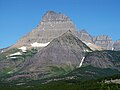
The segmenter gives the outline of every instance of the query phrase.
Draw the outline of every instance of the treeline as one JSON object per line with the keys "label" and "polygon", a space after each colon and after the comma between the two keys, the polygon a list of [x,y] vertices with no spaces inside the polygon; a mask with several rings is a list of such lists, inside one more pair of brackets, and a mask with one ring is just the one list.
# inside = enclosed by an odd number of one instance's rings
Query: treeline
{"label": "treeline", "polygon": [[20,86],[14,85],[8,85],[10,86],[4,85],[0,86],[0,90],[120,90],[120,84],[110,83],[106,83],[103,81],[107,79],[108,80],[112,79],[110,78],[115,79],[119,79],[120,77],[120,75],[114,75],[116,76],[108,77],[96,80],[82,81],[72,79],[74,80],[68,80],[56,81],[45,84],[41,84],[38,82],[31,82],[25,85]]}

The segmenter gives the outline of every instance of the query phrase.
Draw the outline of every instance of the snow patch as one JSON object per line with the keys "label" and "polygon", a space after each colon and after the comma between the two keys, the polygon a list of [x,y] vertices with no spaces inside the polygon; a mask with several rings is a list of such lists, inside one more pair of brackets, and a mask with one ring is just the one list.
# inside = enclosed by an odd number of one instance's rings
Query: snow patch
{"label": "snow patch", "polygon": [[84,49],[84,52],[93,52],[87,49]]}
{"label": "snow patch", "polygon": [[86,43],[88,46],[93,44],[91,43]]}
{"label": "snow patch", "polygon": [[19,49],[23,51],[21,52],[26,52],[27,48],[24,46],[23,46],[17,49]]}
{"label": "snow patch", "polygon": [[23,55],[19,52],[15,52],[17,53],[10,54],[9,56],[21,55]]}
{"label": "snow patch", "polygon": [[12,59],[16,59],[16,57],[9,57]]}
{"label": "snow patch", "polygon": [[79,69],[81,67],[85,58],[86,57],[83,57],[79,65]]}
{"label": "snow patch", "polygon": [[35,42],[30,45],[33,47],[43,47],[47,46],[50,42],[45,43],[41,43]]}
{"label": "snow patch", "polygon": [[2,49],[1,53],[5,52],[3,51]]}
{"label": "snow patch", "polygon": [[11,71],[9,72],[7,73],[9,74],[14,73]]}
{"label": "snow patch", "polygon": [[112,49],[113,50],[114,50],[113,46]]}

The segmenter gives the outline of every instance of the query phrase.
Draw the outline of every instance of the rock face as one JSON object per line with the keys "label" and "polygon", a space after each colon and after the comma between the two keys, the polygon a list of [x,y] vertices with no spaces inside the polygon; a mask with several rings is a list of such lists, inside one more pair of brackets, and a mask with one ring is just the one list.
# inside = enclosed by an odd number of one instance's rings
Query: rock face
{"label": "rock face", "polygon": [[113,45],[113,49],[117,51],[120,50],[120,40],[116,40],[118,41],[115,41]]}
{"label": "rock face", "polygon": [[14,45],[12,46],[14,47],[29,46],[31,46],[31,44],[36,42],[37,43],[47,43],[51,41],[55,38],[61,35],[67,31],[67,30],[71,30],[74,34],[75,32],[76,34],[77,30],[75,26],[68,16],[63,15],[65,14],[56,13],[52,11],[48,11],[43,17],[41,22],[40,23],[34,30],[23,37]]}
{"label": "rock face", "polygon": [[28,65],[25,65],[26,71],[38,71],[40,72],[41,70],[46,68],[47,67],[56,65],[60,66],[65,65],[71,65],[76,67],[80,65],[79,64],[84,56],[85,56],[85,52],[91,51],[91,49],[80,40],[71,33],[71,31],[69,31],[63,34],[63,35],[59,37],[54,39],[50,44],[38,52],[30,61],[26,63]]}
{"label": "rock face", "polygon": [[93,38],[93,41],[95,45],[100,46],[104,49],[107,50],[112,50],[112,47],[113,43],[111,37],[110,37],[106,35],[100,35],[102,36],[97,36]]}
{"label": "rock face", "polygon": [[0,53],[2,53],[6,51],[9,47],[4,48],[0,49]]}
{"label": "rock face", "polygon": [[43,22],[60,22],[58,21],[63,22],[71,21],[69,17],[64,15],[64,14],[57,13],[53,11],[49,11],[43,16],[42,21]]}
{"label": "rock face", "polygon": [[4,50],[0,49],[0,53],[4,52],[2,51]]}
{"label": "rock face", "polygon": [[83,31],[82,29],[79,33],[79,36],[81,40],[86,42],[93,43],[93,38],[87,31],[83,29]]}
{"label": "rock face", "polygon": [[87,31],[83,29],[83,31],[82,29],[79,33],[79,36],[78,36],[80,40],[81,40],[89,47],[94,51],[97,50],[102,50],[102,47],[100,46],[95,45],[93,42],[93,38]]}
{"label": "rock face", "polygon": [[[71,30],[71,32],[81,40],[85,42],[86,43],[91,44],[92,48],[95,46],[96,47],[92,50],[101,50],[101,48],[107,50],[111,50],[113,47],[113,43],[111,37],[104,35],[94,37],[92,36],[84,30],[78,31],[75,26],[71,19],[67,16],[63,14],[54,12],[55,11],[50,11],[46,12],[42,18],[41,22],[40,23],[36,28],[32,30],[33,31],[27,34],[23,37],[15,44],[10,48],[19,48],[24,47],[31,48],[33,44],[39,44],[40,48],[43,48],[40,46],[45,46],[49,43],[55,38],[59,37],[60,36],[64,33],[69,30]],[[120,45],[115,46],[114,44],[115,48],[116,51],[118,46]]]}
{"label": "rock face", "polygon": [[94,51],[96,52],[92,52],[87,55],[84,61],[83,65],[90,65],[95,67],[104,68],[111,68],[118,69],[119,71],[120,67],[120,51]]}

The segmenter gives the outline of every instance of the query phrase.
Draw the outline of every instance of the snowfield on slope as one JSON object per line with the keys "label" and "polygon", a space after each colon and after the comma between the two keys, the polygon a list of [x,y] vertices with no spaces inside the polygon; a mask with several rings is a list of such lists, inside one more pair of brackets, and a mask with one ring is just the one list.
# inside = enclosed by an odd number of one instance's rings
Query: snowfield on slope
{"label": "snowfield on slope", "polygon": [[86,57],[83,57],[79,65],[79,67],[81,67],[85,58]]}
{"label": "snowfield on slope", "polygon": [[47,46],[50,42],[45,43],[41,43],[35,42],[30,45],[33,47],[43,47]]}

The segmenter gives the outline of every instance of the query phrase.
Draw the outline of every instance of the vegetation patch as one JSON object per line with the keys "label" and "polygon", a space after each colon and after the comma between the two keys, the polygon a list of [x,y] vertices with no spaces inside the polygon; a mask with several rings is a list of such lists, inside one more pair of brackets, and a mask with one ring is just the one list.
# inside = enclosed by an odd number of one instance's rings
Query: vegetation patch
{"label": "vegetation patch", "polygon": [[75,67],[71,65],[64,65],[60,66],[48,66],[50,67],[50,71],[51,75],[55,75],[56,76],[68,74],[70,72],[75,69]]}

